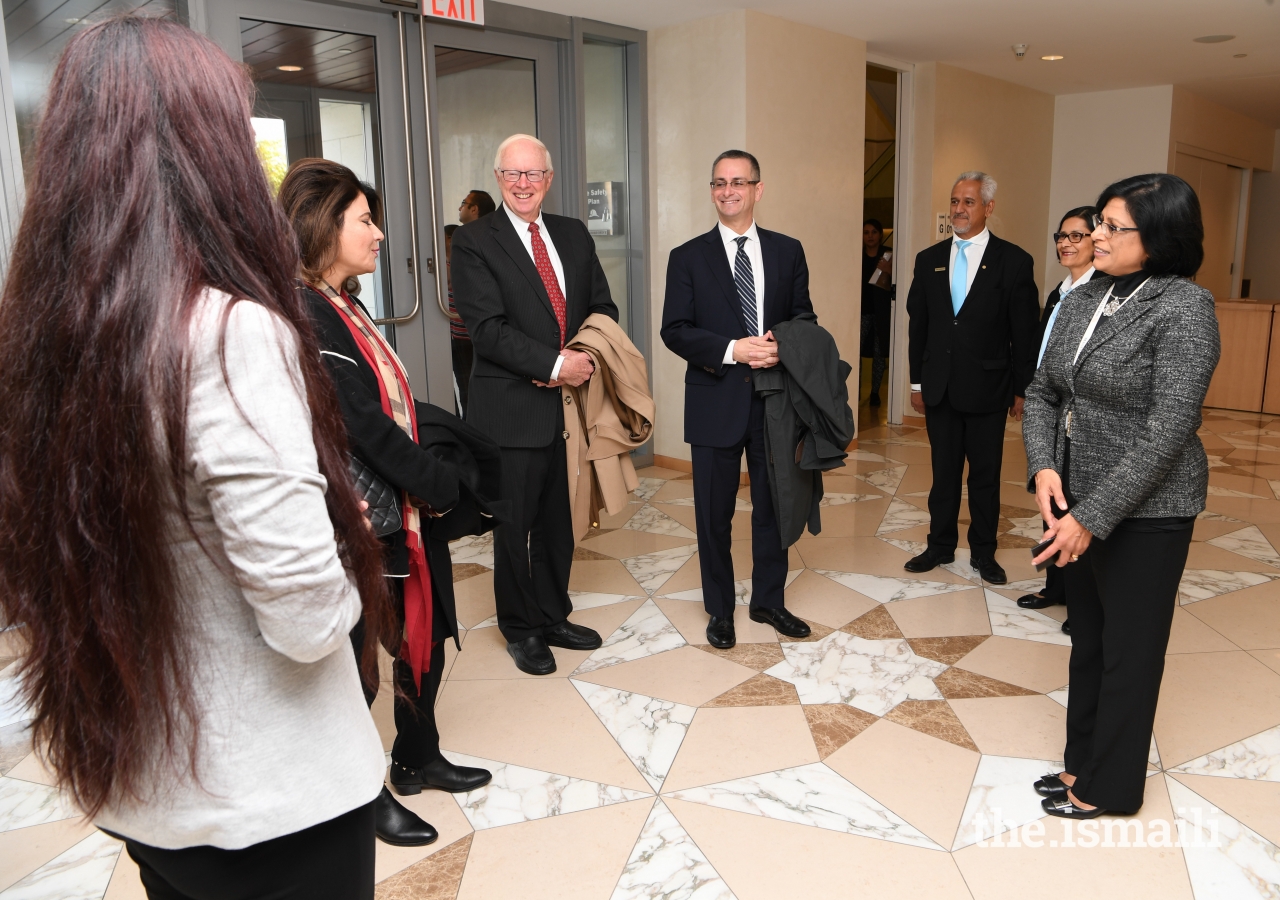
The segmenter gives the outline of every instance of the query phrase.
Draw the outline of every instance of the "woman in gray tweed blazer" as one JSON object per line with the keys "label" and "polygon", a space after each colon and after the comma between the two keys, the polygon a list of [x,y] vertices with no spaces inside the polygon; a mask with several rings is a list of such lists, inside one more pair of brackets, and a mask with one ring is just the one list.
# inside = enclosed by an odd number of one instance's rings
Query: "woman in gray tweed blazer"
{"label": "woman in gray tweed blazer", "polygon": [[1203,400],[1220,354],[1213,295],[1189,280],[1203,261],[1203,229],[1198,199],[1188,183],[1172,174],[1130,177],[1109,187],[1100,195],[1094,233],[1096,277],[1064,300],[1039,369],[1026,394],[1024,430],[1029,475],[1052,543],[1035,561],[1065,566],[1072,643],[1065,771],[1036,781],[1046,813],[1071,819],[1134,813],[1142,806],[1149,745],[1179,582],[1186,562],[1196,515],[1204,508],[1208,481],[1208,462],[1197,433]]}

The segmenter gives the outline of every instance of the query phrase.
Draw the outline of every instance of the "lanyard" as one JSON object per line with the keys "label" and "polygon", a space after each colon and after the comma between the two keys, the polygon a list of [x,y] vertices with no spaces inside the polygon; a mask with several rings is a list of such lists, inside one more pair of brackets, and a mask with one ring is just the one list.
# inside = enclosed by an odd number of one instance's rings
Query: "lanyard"
{"label": "lanyard", "polygon": [[[1109,289],[1097,308],[1079,344],[1073,361],[1073,365],[1077,362],[1081,353],[1093,334],[1100,320],[1104,313],[1104,309],[1112,297],[1113,286]],[[1120,305],[1121,307],[1140,291],[1151,278],[1146,278]]]}

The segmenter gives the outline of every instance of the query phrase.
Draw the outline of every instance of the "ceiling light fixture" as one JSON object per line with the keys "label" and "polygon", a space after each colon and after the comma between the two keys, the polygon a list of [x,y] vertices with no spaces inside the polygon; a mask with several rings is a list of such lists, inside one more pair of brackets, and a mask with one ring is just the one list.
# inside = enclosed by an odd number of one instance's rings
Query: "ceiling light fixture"
{"label": "ceiling light fixture", "polygon": [[342,48],[337,51],[339,55],[346,55],[355,52],[350,48]]}
{"label": "ceiling light fixture", "polygon": [[276,68],[283,72],[301,72],[303,67],[295,65],[281,65]]}
{"label": "ceiling light fixture", "polygon": [[1239,59],[1247,57],[1248,53],[1239,53],[1233,55],[1233,58]]}
{"label": "ceiling light fixture", "polygon": [[1193,42],[1205,44],[1213,44],[1225,42],[1235,39],[1236,35],[1217,34],[1219,35],[1208,35],[1194,38]]}
{"label": "ceiling light fixture", "polygon": [[1016,58],[1020,60],[1025,57],[1028,46],[1027,44],[1015,44],[1011,46]]}
{"label": "ceiling light fixture", "polygon": [[70,17],[72,18],[65,18],[64,21],[66,24],[73,25],[79,24],[83,21],[81,18]]}
{"label": "ceiling light fixture", "polygon": [[1041,57],[1042,60],[1049,61],[1053,61],[1060,60],[1064,58],[1062,55],[1046,55]]}

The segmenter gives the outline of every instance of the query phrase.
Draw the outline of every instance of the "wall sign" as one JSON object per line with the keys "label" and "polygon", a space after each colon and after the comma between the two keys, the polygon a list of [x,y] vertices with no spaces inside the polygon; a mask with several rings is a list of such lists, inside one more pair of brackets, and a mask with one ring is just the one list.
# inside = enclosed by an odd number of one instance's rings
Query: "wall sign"
{"label": "wall sign", "polygon": [[949,214],[940,212],[936,214],[936,224],[934,238],[935,242],[947,239],[953,235]]}
{"label": "wall sign", "polygon": [[484,0],[422,0],[421,5],[422,13],[424,17],[460,22],[469,24],[484,25]]}
{"label": "wall sign", "polygon": [[587,183],[587,224],[589,233],[601,235],[620,235],[624,233],[623,229],[625,214],[622,207],[626,182],[616,181]]}

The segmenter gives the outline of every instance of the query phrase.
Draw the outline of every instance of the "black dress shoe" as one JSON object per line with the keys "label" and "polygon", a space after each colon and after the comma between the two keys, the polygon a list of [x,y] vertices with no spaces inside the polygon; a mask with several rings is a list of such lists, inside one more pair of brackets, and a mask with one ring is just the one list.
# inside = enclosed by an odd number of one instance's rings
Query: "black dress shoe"
{"label": "black dress shoe", "polygon": [[749,614],[751,621],[770,624],[779,633],[787,637],[796,638],[806,638],[812,633],[808,624],[796,617],[784,608],[765,608],[749,607]]}
{"label": "black dress shoe", "polygon": [[602,644],[602,639],[599,633],[592,629],[569,622],[565,621],[544,630],[543,637],[548,645],[573,650],[591,651],[599,648]]}
{"label": "black dress shoe", "polygon": [[982,580],[991,584],[1002,585],[1007,583],[1007,575],[1001,566],[995,560],[993,556],[989,558],[971,558],[971,567],[978,572]]}
{"label": "black dress shoe", "polygon": [[456,793],[464,793],[483,786],[491,781],[493,775],[489,770],[456,765],[442,757],[420,768],[406,767],[392,760],[390,767],[390,784],[399,795],[416,795],[425,787]]}
{"label": "black dress shoe", "polygon": [[1033,786],[1037,793],[1044,797],[1052,797],[1061,795],[1065,795],[1069,788],[1061,779],[1059,775],[1055,774],[1048,774],[1035,782]]}
{"label": "black dress shoe", "polygon": [[1064,602],[1060,600],[1043,596],[1037,593],[1029,593],[1017,599],[1017,604],[1020,608],[1036,610],[1047,608]]}
{"label": "black dress shoe", "polygon": [[541,635],[533,635],[521,641],[508,643],[507,649],[519,670],[532,675],[547,675],[556,672],[556,663],[546,640]]}
{"label": "black dress shoe", "polygon": [[712,616],[709,621],[706,632],[709,644],[718,649],[732,649],[736,644],[736,636],[733,618],[720,618]]}
{"label": "black dress shoe", "polygon": [[385,785],[375,802],[375,831],[377,838],[386,843],[397,846],[423,846],[435,842],[439,836],[437,830],[414,813],[397,802]]}
{"label": "black dress shoe", "polygon": [[881,398],[877,392],[872,392],[869,397],[869,406],[873,407],[877,407],[881,406]]}
{"label": "black dress shoe", "polygon": [[922,573],[930,571],[940,565],[952,563],[955,559],[954,552],[945,552],[932,547],[927,547],[925,551],[904,564],[904,569],[909,572],[916,573]]}
{"label": "black dress shoe", "polygon": [[1071,633],[1069,622],[1069,619],[1063,621],[1061,628],[1061,631],[1070,637]]}
{"label": "black dress shoe", "polygon": [[[1110,814],[1103,808],[1085,809],[1072,802],[1065,792],[1058,795],[1047,797],[1041,801],[1042,808],[1049,815],[1063,818],[1078,819],[1091,819]],[[1115,815],[1119,813],[1109,813]]]}

